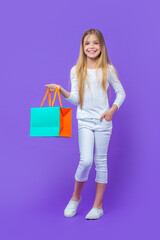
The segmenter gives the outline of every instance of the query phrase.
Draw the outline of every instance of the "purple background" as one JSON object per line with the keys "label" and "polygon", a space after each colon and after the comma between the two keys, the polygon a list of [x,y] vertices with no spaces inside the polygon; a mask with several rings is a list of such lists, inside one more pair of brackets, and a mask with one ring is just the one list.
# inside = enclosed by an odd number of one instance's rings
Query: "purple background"
{"label": "purple background", "polygon": [[[159,216],[160,212],[159,169],[159,116],[158,96],[160,87],[159,80],[160,73],[158,64],[160,60],[159,50],[159,10],[158,1],[130,1],[124,0],[104,1],[35,1],[2,1],[0,5],[0,42],[0,67],[1,93],[0,110],[1,118],[0,195],[0,238],[4,240],[47,239],[76,239],[96,238],[121,239],[159,239]],[[108,52],[111,60],[118,72],[126,93],[126,98],[120,109],[113,115],[113,131],[108,152],[108,161],[109,181],[107,185],[103,201],[104,216],[98,220],[92,221],[86,221],[85,216],[92,207],[95,195],[95,169],[94,162],[87,181],[82,191],[82,201],[74,218],[65,218],[63,212],[73,193],[75,171],[78,165],[79,157],[76,106],[69,103],[62,97],[62,106],[72,108],[72,138],[33,138],[29,137],[30,125],[30,107],[39,107],[46,91],[45,84],[54,83],[62,85],[66,90],[70,92],[70,68],[75,65],[79,55],[80,43],[83,33],[90,28],[98,28],[104,36]],[[115,97],[113,89],[109,104],[111,105]],[[54,106],[60,106],[57,96]],[[47,100],[43,106],[48,106]]]}

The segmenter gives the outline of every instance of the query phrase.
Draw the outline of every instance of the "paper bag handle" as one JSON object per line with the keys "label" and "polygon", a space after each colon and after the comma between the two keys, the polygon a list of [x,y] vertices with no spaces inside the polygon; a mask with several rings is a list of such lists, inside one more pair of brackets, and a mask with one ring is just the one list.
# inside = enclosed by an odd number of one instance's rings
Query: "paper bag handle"
{"label": "paper bag handle", "polygon": [[52,107],[53,107],[55,100],[57,92],[58,92],[58,96],[61,107],[62,107],[61,99],[59,89],[57,86],[56,88],[53,101],[52,103]]}
{"label": "paper bag handle", "polygon": [[[51,104],[51,91],[47,88],[45,95],[40,106],[41,107],[42,107],[44,102],[46,98],[48,93],[49,93],[48,97],[49,105],[50,108]],[[58,92],[59,101],[62,108],[62,106],[61,99],[59,91],[59,90],[58,86],[55,91],[54,98],[52,103],[52,107],[53,107],[53,103],[54,104],[57,92]]]}

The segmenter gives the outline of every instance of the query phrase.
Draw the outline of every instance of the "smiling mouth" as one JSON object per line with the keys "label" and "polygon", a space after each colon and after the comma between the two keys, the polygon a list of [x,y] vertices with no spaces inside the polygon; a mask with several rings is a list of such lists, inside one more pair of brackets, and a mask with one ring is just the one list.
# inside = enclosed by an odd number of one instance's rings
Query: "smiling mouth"
{"label": "smiling mouth", "polygon": [[97,52],[97,49],[96,51],[87,51],[91,54],[95,54],[93,53]]}

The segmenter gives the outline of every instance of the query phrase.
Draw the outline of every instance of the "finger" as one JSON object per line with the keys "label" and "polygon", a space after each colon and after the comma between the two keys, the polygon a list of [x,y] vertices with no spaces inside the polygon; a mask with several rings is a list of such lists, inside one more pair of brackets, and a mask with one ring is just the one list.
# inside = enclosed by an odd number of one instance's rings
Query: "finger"
{"label": "finger", "polygon": [[104,116],[103,114],[100,118],[101,121]]}

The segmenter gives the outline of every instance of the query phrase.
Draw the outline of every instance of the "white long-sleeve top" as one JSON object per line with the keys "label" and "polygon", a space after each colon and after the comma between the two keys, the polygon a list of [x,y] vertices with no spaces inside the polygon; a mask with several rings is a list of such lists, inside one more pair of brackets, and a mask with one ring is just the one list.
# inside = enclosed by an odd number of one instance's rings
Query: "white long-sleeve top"
{"label": "white long-sleeve top", "polygon": [[[71,86],[71,90],[69,98],[65,98],[66,100],[75,105],[78,105],[77,110],[76,117],[77,119],[90,118],[99,119],[105,111],[109,109],[110,107],[108,99],[108,95],[105,100],[105,94],[101,84],[102,78],[102,69],[98,67],[98,74],[100,77],[100,82],[98,82],[98,79],[96,75],[96,69],[87,69],[87,76],[89,83],[90,88],[89,90],[88,85],[85,80],[84,91],[84,97],[83,102],[82,109],[80,108],[79,103],[78,83],[77,79],[76,70],[76,65],[74,65],[71,69],[70,74]],[[126,96],[126,94],[122,85],[118,78],[112,65],[110,65],[107,77],[106,85],[106,89],[108,89],[110,83],[113,88],[116,94],[116,97],[113,103],[117,105],[118,109],[119,109],[123,102]]]}

